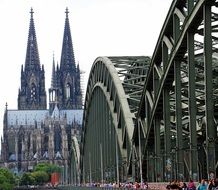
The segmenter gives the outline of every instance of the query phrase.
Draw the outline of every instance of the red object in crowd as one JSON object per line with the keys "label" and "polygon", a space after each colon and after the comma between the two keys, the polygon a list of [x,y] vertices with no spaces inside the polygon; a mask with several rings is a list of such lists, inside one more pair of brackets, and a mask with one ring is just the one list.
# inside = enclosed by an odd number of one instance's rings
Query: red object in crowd
{"label": "red object in crowd", "polygon": [[51,183],[53,187],[54,185],[54,187],[58,185],[59,183],[60,178],[60,174],[57,172],[55,172],[51,174]]}

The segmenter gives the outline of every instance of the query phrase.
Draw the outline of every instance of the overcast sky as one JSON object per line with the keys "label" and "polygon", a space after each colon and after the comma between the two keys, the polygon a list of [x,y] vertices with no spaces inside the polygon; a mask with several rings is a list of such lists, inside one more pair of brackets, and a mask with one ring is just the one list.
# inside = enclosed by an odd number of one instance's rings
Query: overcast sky
{"label": "overcast sky", "polygon": [[33,8],[35,25],[40,61],[45,66],[45,73],[47,94],[50,86],[53,52],[56,62],[60,62],[60,58],[65,20],[65,10],[68,6],[71,31],[76,62],[80,64],[80,68],[85,72],[84,77],[84,87],[85,89],[91,67],[95,59],[99,56],[151,56],[155,46],[161,29],[172,1],[173,0],[0,0],[0,60],[1,61],[0,76],[0,135],[2,134],[3,124],[3,117],[6,101],[8,104],[8,109],[17,109],[17,104],[18,90],[20,86],[20,77],[21,65],[25,63],[26,49],[30,18],[30,9]]}

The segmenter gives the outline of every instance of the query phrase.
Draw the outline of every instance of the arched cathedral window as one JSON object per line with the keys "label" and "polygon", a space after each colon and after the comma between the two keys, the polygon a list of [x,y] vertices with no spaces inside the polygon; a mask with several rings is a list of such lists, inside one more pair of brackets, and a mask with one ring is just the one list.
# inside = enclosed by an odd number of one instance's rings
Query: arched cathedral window
{"label": "arched cathedral window", "polygon": [[50,101],[54,102],[55,100],[56,102],[56,91],[54,90],[53,89],[50,93]]}
{"label": "arched cathedral window", "polygon": [[36,87],[34,83],[32,83],[31,88],[31,99],[34,100],[36,99]]}
{"label": "arched cathedral window", "polygon": [[67,99],[70,98],[70,88],[71,88],[69,83],[67,83],[66,88],[66,97]]}
{"label": "arched cathedral window", "polygon": [[56,152],[61,151],[62,143],[62,138],[61,133],[62,135],[61,127],[59,125],[55,125],[54,128],[54,151]]}

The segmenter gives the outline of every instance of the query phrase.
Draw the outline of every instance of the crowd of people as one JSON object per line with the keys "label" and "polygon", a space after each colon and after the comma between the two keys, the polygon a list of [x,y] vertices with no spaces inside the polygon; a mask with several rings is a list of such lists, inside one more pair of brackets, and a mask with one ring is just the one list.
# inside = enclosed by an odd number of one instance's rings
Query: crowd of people
{"label": "crowd of people", "polygon": [[[203,179],[199,182],[195,182],[192,180],[191,180],[188,182],[178,181],[176,180],[171,182],[166,186],[166,190],[218,190],[218,178],[214,179],[210,179],[210,180]],[[146,182],[141,182],[143,183],[137,182],[131,182],[119,183],[115,182],[113,183],[92,183],[80,184],[81,186],[92,187],[112,188],[118,188],[123,189],[121,188],[128,189],[143,189],[152,190],[153,188],[149,186],[150,185]],[[157,187],[154,189],[163,189],[161,188],[157,188]]]}
{"label": "crowd of people", "polygon": [[168,185],[166,187],[167,190],[175,189],[180,190],[218,190],[218,178],[214,179],[210,179],[210,180],[203,179],[198,183],[197,183],[192,180],[191,180],[186,184],[185,182],[179,181],[174,181],[172,182]]}
{"label": "crowd of people", "polygon": [[148,189],[148,183],[144,182],[140,183],[141,182],[131,182],[119,183],[115,182],[113,183],[91,183],[84,185],[87,187],[96,187],[111,188],[123,188],[127,189],[125,188],[130,189]]}

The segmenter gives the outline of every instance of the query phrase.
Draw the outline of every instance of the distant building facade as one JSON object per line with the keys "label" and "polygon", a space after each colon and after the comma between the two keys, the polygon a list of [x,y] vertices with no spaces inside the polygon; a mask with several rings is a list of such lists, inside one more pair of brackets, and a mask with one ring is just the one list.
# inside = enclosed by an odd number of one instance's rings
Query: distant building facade
{"label": "distant building facade", "polygon": [[5,166],[16,172],[32,170],[35,164],[39,162],[48,162],[58,164],[67,171],[72,143],[72,138],[76,136],[79,140],[81,131],[83,111],[82,102],[82,98],[80,70],[79,65],[75,64],[74,54],[68,15],[68,9],[66,9],[66,15],[62,49],[60,65],[55,65],[55,61],[53,57],[53,67],[51,79],[51,85],[48,91],[49,93],[49,107],[47,110],[47,96],[45,86],[45,77],[44,66],[40,64],[39,55],[32,8],[30,14],[31,14],[25,64],[21,66],[21,85],[18,94],[18,110],[9,110],[7,104],[4,115],[3,128],[3,136],[1,139],[1,159]]}

